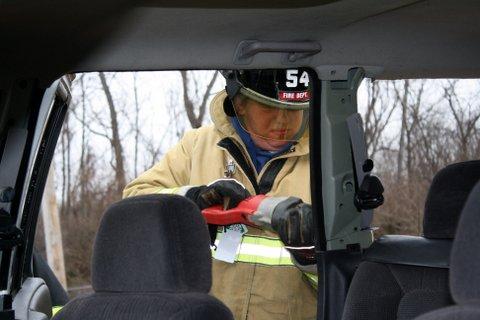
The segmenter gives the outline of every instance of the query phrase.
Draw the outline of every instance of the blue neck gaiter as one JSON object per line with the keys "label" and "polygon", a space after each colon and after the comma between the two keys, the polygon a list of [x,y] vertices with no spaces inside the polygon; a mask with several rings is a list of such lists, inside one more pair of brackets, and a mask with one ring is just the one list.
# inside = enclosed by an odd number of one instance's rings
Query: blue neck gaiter
{"label": "blue neck gaiter", "polygon": [[276,151],[270,151],[261,149],[255,145],[250,135],[241,125],[237,117],[232,117],[231,122],[236,131],[239,135],[246,146],[249,154],[252,160],[256,170],[258,174],[267,162],[273,158],[283,153],[291,147],[293,143],[288,143],[285,147],[280,150]]}

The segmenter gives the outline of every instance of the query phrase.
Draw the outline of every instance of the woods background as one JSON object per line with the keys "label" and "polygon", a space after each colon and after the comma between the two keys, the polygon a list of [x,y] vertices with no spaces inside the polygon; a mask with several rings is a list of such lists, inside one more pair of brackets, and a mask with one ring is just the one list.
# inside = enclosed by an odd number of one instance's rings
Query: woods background
{"label": "woods background", "polygon": [[[72,85],[73,100],[59,139],[47,187],[51,187],[49,207],[44,197],[43,212],[55,206],[58,211],[65,268],[65,285],[73,296],[89,286],[91,248],[101,215],[109,204],[121,198],[121,193],[126,183],[157,162],[168,149],[182,137],[185,131],[210,122],[208,108],[211,98],[224,87],[223,77],[212,71],[182,71],[176,72],[108,73],[89,73],[77,75]],[[365,80],[358,93],[359,111],[363,117],[369,155],[375,162],[374,172],[380,177],[385,187],[385,204],[375,211],[374,225],[379,227],[377,234],[405,234],[418,235],[421,231],[425,197],[434,174],[448,163],[480,158],[479,120],[480,114],[479,90],[480,82],[473,80],[417,80],[375,81]],[[45,235],[42,219],[38,226],[36,236],[36,249],[45,256]]]}

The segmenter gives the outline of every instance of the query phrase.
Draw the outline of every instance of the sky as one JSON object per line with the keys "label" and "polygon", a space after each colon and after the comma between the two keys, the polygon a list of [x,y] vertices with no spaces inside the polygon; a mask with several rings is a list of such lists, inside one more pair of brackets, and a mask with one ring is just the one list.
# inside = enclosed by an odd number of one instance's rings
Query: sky
{"label": "sky", "polygon": [[[164,153],[179,140],[177,133],[191,128],[183,107],[183,93],[181,77],[179,71],[162,71],[160,72],[131,72],[107,73],[106,77],[117,109],[122,111],[118,114],[121,139],[123,143],[126,163],[129,169],[127,179],[132,179],[134,175],[133,163],[135,146],[133,129],[135,122],[135,104],[134,83],[137,83],[137,98],[140,108],[138,116],[142,134],[138,156],[139,160],[137,173],[141,172],[151,164],[152,157],[145,147],[145,141],[151,142],[153,148],[161,150],[160,154]],[[107,139],[98,133],[109,133],[108,128],[103,127],[100,123],[110,124],[107,101],[97,73],[88,73],[83,76],[83,81],[86,94],[82,100],[82,88],[79,74],[72,87],[72,104],[69,112],[72,119],[70,125],[73,132],[73,138],[71,154],[72,164],[77,167],[80,156],[81,136],[82,102],[86,105],[86,121],[90,129],[86,133],[88,143],[96,154],[99,167],[109,168],[112,160],[111,148]],[[196,71],[194,76],[200,85],[199,95],[213,75],[211,71]],[[224,79],[219,75],[210,95],[209,100],[225,86]],[[61,152],[57,144],[55,159],[59,164],[62,159]],[[57,180],[61,179],[61,172],[57,164]],[[204,123],[211,122],[207,113]],[[193,96],[197,93],[193,89],[189,96]]]}

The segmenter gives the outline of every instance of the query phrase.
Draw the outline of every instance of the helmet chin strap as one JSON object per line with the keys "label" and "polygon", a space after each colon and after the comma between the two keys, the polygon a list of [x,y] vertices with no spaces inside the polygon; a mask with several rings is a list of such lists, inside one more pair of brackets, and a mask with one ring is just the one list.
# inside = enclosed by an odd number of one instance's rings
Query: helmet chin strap
{"label": "helmet chin strap", "polygon": [[[293,143],[296,141],[284,140],[279,140],[267,138],[249,132],[250,136],[251,136],[252,140],[256,146],[263,150],[270,151],[278,151],[285,147],[288,143]],[[275,144],[277,143],[281,143],[281,144],[277,146],[271,144]]]}

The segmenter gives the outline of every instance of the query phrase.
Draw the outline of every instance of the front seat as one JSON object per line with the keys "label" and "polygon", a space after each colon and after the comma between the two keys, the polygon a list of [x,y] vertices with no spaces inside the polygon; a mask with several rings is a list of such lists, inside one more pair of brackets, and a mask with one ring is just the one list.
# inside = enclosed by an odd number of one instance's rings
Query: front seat
{"label": "front seat", "polygon": [[114,320],[156,319],[233,319],[231,312],[222,302],[208,294],[212,284],[210,241],[208,230],[204,220],[195,204],[183,197],[172,195],[149,195],[129,198],[111,205],[104,214],[95,240],[92,261],[92,286],[95,293],[71,300],[53,319],[59,320],[102,319]]}
{"label": "front seat", "polygon": [[365,253],[362,262],[355,273],[351,283],[345,304],[342,320],[403,320],[412,319],[423,313],[453,304],[448,286],[448,279],[449,257],[457,224],[461,211],[469,193],[480,179],[480,161],[469,161],[450,165],[439,171],[433,180],[426,201],[422,237],[394,235],[384,236],[375,241]]}
{"label": "front seat", "polygon": [[480,183],[475,186],[469,197],[464,209],[458,226],[457,235],[452,248],[450,273],[450,287],[452,295],[456,305],[430,312],[415,319],[418,320],[445,320],[449,319],[460,320],[476,320],[480,319],[480,244],[479,240],[480,224]]}

